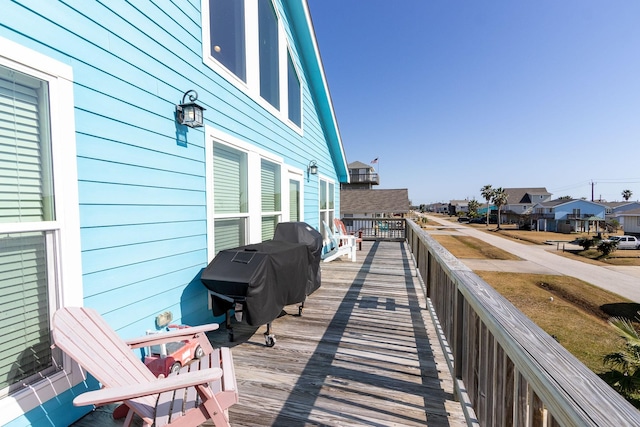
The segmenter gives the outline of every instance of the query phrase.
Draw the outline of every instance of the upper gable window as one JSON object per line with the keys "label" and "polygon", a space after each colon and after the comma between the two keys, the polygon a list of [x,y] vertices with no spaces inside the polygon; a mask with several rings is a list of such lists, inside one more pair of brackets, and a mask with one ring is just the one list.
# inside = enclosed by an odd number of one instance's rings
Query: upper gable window
{"label": "upper gable window", "polygon": [[244,2],[233,0],[209,0],[210,40],[210,55],[243,81],[246,82],[246,58],[245,35],[245,23]]}
{"label": "upper gable window", "polygon": [[285,22],[282,18],[274,0],[202,0],[202,32],[203,62],[226,80],[255,101],[257,105],[269,112],[295,131],[302,134],[303,111],[302,95],[304,82],[300,67],[296,68],[294,47],[289,44]]}
{"label": "upper gable window", "polygon": [[301,90],[300,81],[291,57],[291,55],[288,51],[287,55],[288,97],[288,117],[290,121],[294,123],[299,127],[301,126]]}
{"label": "upper gable window", "polygon": [[259,45],[260,79],[260,95],[273,106],[278,110],[280,106],[279,91],[279,54],[278,31],[278,23],[277,16],[270,0],[259,0],[259,6],[258,10],[259,18]]}

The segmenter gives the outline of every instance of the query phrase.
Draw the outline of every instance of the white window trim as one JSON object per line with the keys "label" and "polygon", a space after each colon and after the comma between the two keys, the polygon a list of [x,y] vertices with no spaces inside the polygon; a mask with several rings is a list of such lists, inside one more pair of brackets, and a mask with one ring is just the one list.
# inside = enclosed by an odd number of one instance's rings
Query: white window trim
{"label": "white window trim", "polygon": [[[301,134],[304,126],[304,115],[303,113],[304,109],[303,100],[304,102],[303,91],[303,87],[302,74],[294,58],[293,52],[289,45],[285,54],[285,67],[287,90],[285,91],[286,101],[286,111],[284,111],[286,119],[290,127],[292,127]],[[293,67],[295,71],[297,80],[298,80],[300,89],[299,93],[300,101],[300,126],[298,129],[298,125],[289,119],[288,89],[288,72],[287,55],[291,55]]]}
{"label": "white window trim", "polygon": [[[283,187],[284,177],[288,177],[286,171],[292,169],[284,163],[283,158],[215,128],[209,125],[205,125],[205,157],[207,220],[207,258],[210,263],[215,254],[214,239],[214,215],[213,211],[214,203],[213,162],[213,143],[219,143],[247,153],[247,170],[251,174],[248,180],[248,212],[240,215],[235,214],[229,215],[233,217],[244,216],[248,218],[247,240],[249,244],[261,242],[261,231],[262,223],[260,173],[261,167],[261,158],[281,165],[281,198],[287,187]],[[281,206],[281,213],[285,208]],[[285,203],[283,198],[280,203]]]}
{"label": "white window trim", "polygon": [[304,213],[304,170],[290,166],[286,166],[286,168],[282,174],[282,184],[283,192],[282,196],[283,210],[283,218],[287,221],[291,221],[290,202],[289,185],[289,181],[292,180],[299,182],[300,186],[300,211],[299,215],[300,217],[299,221],[304,221],[305,216]]}
{"label": "white window trim", "polygon": [[[280,180],[279,184],[280,190],[280,209],[276,211],[262,211],[262,204],[260,202],[261,235],[262,237],[262,219],[265,217],[271,217],[278,216],[278,222],[284,221],[285,216],[285,210],[289,208],[285,206],[285,201],[288,202],[288,181],[285,180],[286,170],[286,166],[281,162],[275,162],[263,156],[259,159],[261,160],[264,159],[270,162],[278,165],[280,169]],[[262,193],[260,190],[259,199],[262,202]],[[261,172],[261,162],[259,167]],[[261,190],[261,184],[259,189]],[[261,180],[261,173],[260,178]]]}
{"label": "white window trim", "polygon": [[[319,222],[322,223],[322,212],[325,211],[329,212],[333,210],[334,218],[336,218],[336,185],[334,180],[324,175],[320,174],[318,176],[318,214]],[[334,205],[333,209],[328,208],[324,209],[321,208],[321,196],[320,191],[321,187],[320,185],[320,181],[324,181],[328,184],[326,190],[328,193],[329,184],[333,184],[334,188],[334,200],[333,198]],[[334,224],[328,223],[331,230],[334,228]],[[329,199],[327,196],[327,204],[329,204]]]}
{"label": "white window trim", "polygon": [[[246,83],[211,56],[211,51],[209,9],[209,0],[201,0],[203,63],[217,73],[290,128],[301,136],[303,135],[304,119],[304,108],[303,103],[304,83],[299,69],[294,60],[294,65],[300,85],[301,109],[301,123],[300,127],[289,119],[288,110],[287,51],[292,52],[279,10],[271,0],[278,20],[279,60],[279,78],[280,110],[274,107],[260,95],[259,54],[258,11],[258,0],[245,0],[245,51]],[[292,58],[296,57],[292,54]]]}
{"label": "white window trim", "polygon": [[[53,226],[60,231],[61,236],[58,240],[58,251],[54,254],[58,259],[56,278],[59,284],[57,305],[62,306],[81,306],[83,302],[77,168],[74,113],[73,86],[73,72],[70,66],[0,36],[0,65],[4,66],[47,81],[49,85],[50,117],[55,202],[56,208],[56,220],[47,224],[39,224],[34,228],[49,229]],[[57,372],[0,400],[0,425],[3,425],[59,395],[84,380],[83,371],[67,356],[63,354],[63,360],[55,360],[65,367],[64,371]],[[26,224],[0,225],[0,232],[15,232],[35,229]]]}

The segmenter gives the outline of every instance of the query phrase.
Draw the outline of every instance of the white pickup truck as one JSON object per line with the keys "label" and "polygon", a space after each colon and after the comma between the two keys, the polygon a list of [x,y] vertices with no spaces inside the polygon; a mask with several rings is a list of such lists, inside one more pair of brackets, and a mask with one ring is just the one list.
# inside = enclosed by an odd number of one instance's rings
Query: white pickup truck
{"label": "white pickup truck", "polygon": [[640,249],[640,241],[634,236],[623,235],[625,236],[610,236],[608,240],[617,242],[617,249]]}

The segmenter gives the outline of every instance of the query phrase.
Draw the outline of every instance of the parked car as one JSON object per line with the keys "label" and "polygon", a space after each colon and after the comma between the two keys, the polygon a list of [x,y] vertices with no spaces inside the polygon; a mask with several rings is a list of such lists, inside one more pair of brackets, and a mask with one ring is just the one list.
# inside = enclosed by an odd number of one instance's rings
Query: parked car
{"label": "parked car", "polygon": [[471,218],[469,221],[470,224],[486,224],[486,218],[484,217],[477,217],[475,218]]}
{"label": "parked car", "polygon": [[613,241],[617,242],[617,249],[640,249],[640,241],[634,236],[629,236],[626,235],[622,236],[610,236],[606,241]]}
{"label": "parked car", "polygon": [[467,222],[469,222],[469,218],[467,217],[459,217],[458,220],[458,222],[462,223]]}

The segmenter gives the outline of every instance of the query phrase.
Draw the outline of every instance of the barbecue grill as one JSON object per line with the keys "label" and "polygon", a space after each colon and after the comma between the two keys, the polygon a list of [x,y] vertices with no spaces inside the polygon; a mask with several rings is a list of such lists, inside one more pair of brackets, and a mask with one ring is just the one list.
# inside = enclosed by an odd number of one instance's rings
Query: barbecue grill
{"label": "barbecue grill", "polygon": [[252,326],[267,324],[265,336],[266,346],[275,345],[275,336],[271,330],[271,322],[280,315],[284,306],[301,302],[299,313],[301,316],[305,298],[320,286],[320,272],[319,265],[322,246],[322,236],[306,223],[278,223],[273,240],[220,251],[202,273],[201,281],[211,292],[213,316],[225,314],[229,340],[233,341],[233,331],[230,313],[232,309],[241,314],[243,321]]}

